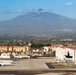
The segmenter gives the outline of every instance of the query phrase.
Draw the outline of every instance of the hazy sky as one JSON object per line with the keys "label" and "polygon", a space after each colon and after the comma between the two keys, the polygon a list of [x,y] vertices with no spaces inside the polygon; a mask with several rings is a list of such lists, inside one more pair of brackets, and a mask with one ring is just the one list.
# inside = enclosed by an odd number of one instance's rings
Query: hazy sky
{"label": "hazy sky", "polygon": [[30,10],[36,8],[44,8],[51,11],[52,12],[62,15],[72,18],[75,18],[76,20],[76,0],[0,0],[0,21],[5,20],[7,20],[15,17],[21,14],[23,14],[28,10]]}

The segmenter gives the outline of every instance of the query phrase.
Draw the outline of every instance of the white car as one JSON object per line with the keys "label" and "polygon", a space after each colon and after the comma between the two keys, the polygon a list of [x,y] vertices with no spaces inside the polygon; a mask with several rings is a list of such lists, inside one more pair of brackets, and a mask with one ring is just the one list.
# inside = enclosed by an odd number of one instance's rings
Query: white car
{"label": "white car", "polygon": [[9,56],[0,56],[0,58],[2,58],[7,59],[11,57]]}
{"label": "white car", "polygon": [[2,53],[0,56],[0,59],[4,58],[5,59],[9,59],[10,57],[11,56],[6,53]]}
{"label": "white car", "polygon": [[30,56],[25,54],[19,54],[14,57],[15,58],[30,58]]}
{"label": "white car", "polygon": [[0,65],[3,66],[9,65],[13,65],[14,61],[12,60],[0,60]]}

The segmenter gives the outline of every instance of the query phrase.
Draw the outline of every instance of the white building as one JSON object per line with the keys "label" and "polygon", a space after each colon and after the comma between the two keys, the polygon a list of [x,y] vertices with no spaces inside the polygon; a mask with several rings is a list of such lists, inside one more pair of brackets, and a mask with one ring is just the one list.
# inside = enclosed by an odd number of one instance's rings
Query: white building
{"label": "white building", "polygon": [[[65,61],[69,59],[72,60],[76,65],[76,48],[74,47],[62,47],[64,46],[55,48],[56,52],[56,56],[57,60],[65,60]],[[68,58],[68,56],[69,56],[69,57]]]}

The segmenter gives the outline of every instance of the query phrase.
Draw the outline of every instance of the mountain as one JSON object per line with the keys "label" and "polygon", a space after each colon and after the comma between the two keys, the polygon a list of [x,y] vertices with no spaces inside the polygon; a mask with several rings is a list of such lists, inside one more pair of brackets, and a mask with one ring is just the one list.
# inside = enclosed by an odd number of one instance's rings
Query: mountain
{"label": "mountain", "polygon": [[76,26],[76,20],[74,19],[68,18],[64,16],[53,13],[48,11],[44,11],[44,9],[40,9],[42,8],[35,10],[34,11],[26,12],[25,14],[21,15],[18,16],[10,20],[2,21],[0,21],[0,34],[49,34],[62,33],[75,32]]}

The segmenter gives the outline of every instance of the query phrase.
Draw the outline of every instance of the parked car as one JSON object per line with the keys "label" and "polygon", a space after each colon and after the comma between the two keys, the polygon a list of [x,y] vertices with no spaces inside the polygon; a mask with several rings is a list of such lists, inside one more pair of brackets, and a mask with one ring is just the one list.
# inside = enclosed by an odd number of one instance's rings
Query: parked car
{"label": "parked car", "polygon": [[29,53],[30,58],[37,58],[37,56],[35,55],[30,55]]}
{"label": "parked car", "polygon": [[3,58],[5,59],[8,58],[6,59],[10,58],[10,55],[8,55],[5,53],[4,53],[0,55],[0,58]]}
{"label": "parked car", "polygon": [[12,60],[0,60],[0,64],[1,66],[12,65],[14,64],[14,61]]}
{"label": "parked car", "polygon": [[15,56],[13,57],[15,58],[30,58],[30,56],[25,54],[19,54]]}

